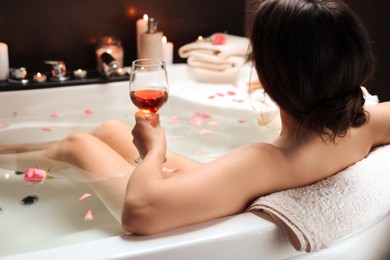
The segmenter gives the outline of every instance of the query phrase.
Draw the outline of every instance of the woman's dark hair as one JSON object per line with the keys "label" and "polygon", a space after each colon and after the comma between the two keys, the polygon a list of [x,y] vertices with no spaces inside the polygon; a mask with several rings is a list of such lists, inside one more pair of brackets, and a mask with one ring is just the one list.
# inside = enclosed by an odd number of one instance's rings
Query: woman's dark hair
{"label": "woman's dark hair", "polygon": [[309,130],[319,133],[322,137],[327,136],[332,142],[339,136],[345,136],[351,127],[359,127],[367,121],[367,116],[363,108],[364,100],[360,86],[367,83],[373,75],[375,64],[375,59],[371,41],[367,31],[361,21],[346,4],[339,0],[260,0],[253,21],[251,39],[253,59],[260,80],[265,90],[281,109],[296,119],[300,127],[299,136]]}

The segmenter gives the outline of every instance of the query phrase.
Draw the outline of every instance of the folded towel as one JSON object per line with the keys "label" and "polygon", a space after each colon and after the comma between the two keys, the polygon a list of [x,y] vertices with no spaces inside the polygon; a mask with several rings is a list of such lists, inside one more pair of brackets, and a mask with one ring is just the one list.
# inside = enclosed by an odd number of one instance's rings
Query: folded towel
{"label": "folded towel", "polygon": [[188,73],[191,78],[198,82],[204,83],[219,84],[231,84],[236,83],[239,78],[241,70],[241,68],[239,67],[233,67],[222,71],[206,69],[197,67],[189,66],[188,67]]}
{"label": "folded towel", "polygon": [[292,189],[275,193],[258,198],[247,210],[262,210],[271,215],[282,228],[292,244],[297,250],[309,252],[320,250],[349,235],[373,224],[387,214],[390,210],[390,144],[375,149],[365,158],[337,174],[311,185],[300,188]]}
{"label": "folded towel", "polygon": [[219,56],[202,53],[193,53],[192,55],[188,57],[187,62],[189,66],[206,69],[214,70],[218,71],[222,71],[233,68],[240,67],[245,63],[246,59],[244,56],[232,56],[225,59],[224,59],[217,57]]}
{"label": "folded towel", "polygon": [[250,42],[248,38],[228,34],[220,33],[216,33],[205,39],[211,39],[218,34],[222,35],[226,38],[226,42],[223,44],[215,45],[210,41],[202,40],[198,40],[194,42],[184,45],[179,48],[179,54],[181,58],[187,58],[195,53],[202,53],[211,55],[215,55],[221,59],[225,59],[232,56],[246,56],[249,50]]}

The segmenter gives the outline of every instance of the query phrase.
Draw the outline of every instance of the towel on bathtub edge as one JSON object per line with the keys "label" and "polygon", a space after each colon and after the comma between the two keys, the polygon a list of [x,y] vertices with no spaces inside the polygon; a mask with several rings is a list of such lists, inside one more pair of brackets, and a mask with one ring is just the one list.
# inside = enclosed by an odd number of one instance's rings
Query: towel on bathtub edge
{"label": "towel on bathtub edge", "polygon": [[390,144],[374,149],[367,157],[342,171],[328,178],[307,186],[278,192],[259,198],[249,206],[248,211],[261,210],[271,215],[283,230],[296,250],[310,252],[317,251],[328,247],[337,241],[380,219],[390,211]]}

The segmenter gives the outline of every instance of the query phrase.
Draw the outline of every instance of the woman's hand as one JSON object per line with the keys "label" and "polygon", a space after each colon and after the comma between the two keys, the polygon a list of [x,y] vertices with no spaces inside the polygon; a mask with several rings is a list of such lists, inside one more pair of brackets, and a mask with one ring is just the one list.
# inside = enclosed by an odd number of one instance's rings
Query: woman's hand
{"label": "woman's hand", "polygon": [[150,151],[155,150],[162,153],[162,158],[164,158],[166,151],[166,137],[164,129],[160,126],[159,114],[155,114],[153,117],[146,119],[145,115],[142,111],[138,111],[135,115],[136,123],[132,131],[133,138],[133,142],[137,149],[142,160]]}

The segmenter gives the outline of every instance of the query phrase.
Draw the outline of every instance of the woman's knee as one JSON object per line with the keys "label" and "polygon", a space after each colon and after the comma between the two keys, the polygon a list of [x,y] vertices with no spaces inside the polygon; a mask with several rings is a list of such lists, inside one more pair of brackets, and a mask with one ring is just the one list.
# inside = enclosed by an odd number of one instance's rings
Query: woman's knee
{"label": "woman's knee", "polygon": [[88,141],[91,137],[88,133],[80,132],[76,132],[66,137],[48,148],[45,153],[46,156],[53,159],[63,160],[70,157],[79,150],[82,149],[83,146],[88,145]]}
{"label": "woman's knee", "polygon": [[105,136],[109,136],[113,134],[114,132],[118,132],[119,129],[125,128],[129,128],[129,131],[131,131],[129,126],[126,124],[120,121],[116,120],[108,120],[100,125],[100,126],[90,133],[99,138],[104,138]]}

